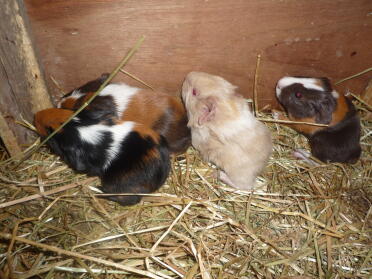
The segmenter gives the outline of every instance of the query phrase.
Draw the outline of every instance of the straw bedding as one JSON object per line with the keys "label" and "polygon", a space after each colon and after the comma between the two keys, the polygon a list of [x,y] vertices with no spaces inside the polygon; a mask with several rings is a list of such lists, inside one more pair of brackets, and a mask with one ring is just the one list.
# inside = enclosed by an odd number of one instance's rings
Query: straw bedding
{"label": "straw bedding", "polygon": [[[122,207],[115,203],[99,198],[99,184],[97,179],[74,173],[46,148],[41,149],[16,169],[13,169],[15,162],[1,163],[0,214],[0,278],[234,278],[370,278],[372,272],[371,245],[372,149],[370,112],[357,102],[362,120],[362,142],[363,154],[361,159],[356,165],[324,164],[315,167],[294,159],[291,154],[294,148],[307,148],[306,139],[289,128],[275,123],[267,123],[273,133],[274,152],[265,171],[258,179],[259,188],[253,193],[239,191],[224,185],[216,179],[214,167],[202,161],[197,152],[191,148],[186,153],[172,159],[172,170],[166,184],[155,194],[147,195],[140,204],[130,207]],[[6,160],[6,153],[1,151],[2,160]]]}

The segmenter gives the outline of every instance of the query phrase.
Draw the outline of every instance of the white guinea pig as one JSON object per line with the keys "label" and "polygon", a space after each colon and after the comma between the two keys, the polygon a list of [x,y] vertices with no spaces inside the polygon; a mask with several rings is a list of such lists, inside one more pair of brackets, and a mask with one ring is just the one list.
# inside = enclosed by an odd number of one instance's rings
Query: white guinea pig
{"label": "white guinea pig", "polygon": [[188,125],[191,129],[192,139],[192,144],[201,154],[205,160],[213,162],[218,167],[223,170],[219,174],[220,179],[227,184],[233,187],[245,190],[253,189],[255,180],[257,176],[265,167],[272,151],[272,141],[270,132],[266,126],[255,118],[250,111],[248,105],[242,96],[235,94],[236,87],[221,77],[199,72],[192,72],[187,75],[182,88],[182,97],[185,104],[189,120]]}

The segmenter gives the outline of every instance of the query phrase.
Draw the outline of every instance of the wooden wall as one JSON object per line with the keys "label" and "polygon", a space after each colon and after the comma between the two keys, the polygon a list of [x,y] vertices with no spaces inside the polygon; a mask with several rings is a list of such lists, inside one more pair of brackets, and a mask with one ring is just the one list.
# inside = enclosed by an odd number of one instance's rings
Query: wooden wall
{"label": "wooden wall", "polygon": [[[25,0],[26,5],[36,43],[47,78],[47,84],[54,99],[58,98],[61,94],[51,77],[66,91],[102,73],[111,71],[141,35],[147,36],[144,44],[125,69],[138,76],[153,86],[176,95],[186,73],[193,70],[204,71],[220,75],[239,86],[239,91],[246,96],[251,96],[257,53],[262,55],[259,83],[259,104],[276,104],[273,90],[276,81],[284,75],[303,75],[328,76],[337,80],[371,67],[372,61],[372,0],[233,0],[164,0],[160,1],[146,0]],[[371,77],[371,73],[343,84],[357,94],[362,93]],[[139,84],[120,74],[119,79],[138,85]]]}
{"label": "wooden wall", "polygon": [[13,156],[21,152],[21,144],[30,143],[34,134],[22,126],[15,122],[25,120],[32,122],[34,113],[40,110],[52,106],[43,75],[33,48],[34,44],[30,35],[28,19],[22,0],[16,0],[10,1],[4,0],[0,0],[0,107],[0,136],[2,141],[0,144],[4,144],[10,154]]}

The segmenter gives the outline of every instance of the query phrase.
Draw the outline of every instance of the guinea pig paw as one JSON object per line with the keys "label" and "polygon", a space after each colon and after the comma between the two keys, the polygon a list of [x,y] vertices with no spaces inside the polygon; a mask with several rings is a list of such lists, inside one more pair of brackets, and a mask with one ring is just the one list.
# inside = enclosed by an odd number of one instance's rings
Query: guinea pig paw
{"label": "guinea pig paw", "polygon": [[282,113],[278,111],[274,110],[273,109],[272,114],[273,119],[278,120],[279,120],[282,115]]}
{"label": "guinea pig paw", "polygon": [[218,175],[219,180],[228,185],[234,188],[240,188],[236,186],[231,180],[225,172],[221,171],[220,172],[219,170]]}
{"label": "guinea pig paw", "polygon": [[320,164],[310,158],[311,157],[311,153],[309,151],[302,149],[297,149],[293,151],[292,155],[297,159],[302,160],[309,164],[310,165],[314,166],[318,166]]}
{"label": "guinea pig paw", "polygon": [[298,159],[305,160],[303,159],[308,159],[311,155],[312,154],[308,151],[303,149],[295,149],[293,152],[293,156]]}

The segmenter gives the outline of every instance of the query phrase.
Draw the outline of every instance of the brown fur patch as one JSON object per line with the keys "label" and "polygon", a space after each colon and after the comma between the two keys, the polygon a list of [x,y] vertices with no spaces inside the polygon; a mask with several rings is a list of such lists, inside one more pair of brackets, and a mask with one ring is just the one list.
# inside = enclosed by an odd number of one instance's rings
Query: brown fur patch
{"label": "brown fur patch", "polygon": [[172,97],[174,96],[169,96],[169,106],[172,107],[176,115],[176,120],[177,122],[182,120],[186,115],[186,111],[184,106],[179,99],[180,98]]}
{"label": "brown fur patch", "polygon": [[[138,124],[134,127],[133,131],[135,131],[139,133],[143,138],[149,137],[156,143],[154,144],[159,144],[160,137],[158,133],[157,133],[153,130],[142,125],[138,125]],[[143,160],[146,162],[152,161],[154,158],[158,158],[161,156],[160,155],[157,149],[153,148],[152,149],[148,151],[146,155],[144,156]]]}
{"label": "brown fur patch", "polygon": [[141,90],[131,98],[129,102],[127,107],[123,113],[121,120],[126,121],[133,121],[144,125],[148,127],[152,127],[155,122],[160,118],[168,106],[168,98],[169,96],[163,93],[154,92],[149,90]]}
{"label": "brown fur patch", "polygon": [[[315,126],[303,124],[288,124],[288,126],[300,132],[305,134],[310,135],[314,133],[319,130],[323,129],[324,127],[319,126]],[[310,118],[311,117],[305,118],[295,118],[290,115],[289,116],[289,120],[294,121],[301,122],[316,123],[315,118],[316,117]]]}
{"label": "brown fur patch", "polygon": [[60,103],[60,107],[63,109],[68,109],[73,110],[75,106],[78,99],[77,98],[69,97],[65,99]]}
{"label": "brown fur patch", "polygon": [[63,109],[67,109],[74,110],[78,109],[81,105],[90,99],[94,93],[88,93],[78,98],[75,98],[72,96],[66,98],[60,103],[60,107]]}
{"label": "brown fur patch", "polygon": [[340,94],[340,95],[337,99],[337,105],[336,109],[333,113],[332,116],[332,120],[330,124],[331,125],[335,125],[344,119],[349,110],[348,104],[346,102],[345,96]]}
{"label": "brown fur patch", "polygon": [[321,87],[322,88],[324,88],[324,85],[322,80],[320,79],[316,79],[314,83],[314,85],[317,85]]}
{"label": "brown fur patch", "polygon": [[52,108],[40,111],[35,114],[35,126],[38,132],[41,136],[46,136],[49,134],[47,129],[50,128],[54,130],[55,130],[69,118],[73,113],[73,111],[64,109]]}
{"label": "brown fur patch", "polygon": [[160,137],[158,133],[157,133],[153,130],[143,125],[137,124],[132,130],[137,132],[144,137],[148,136],[149,137],[157,144],[159,143],[159,139]]}

